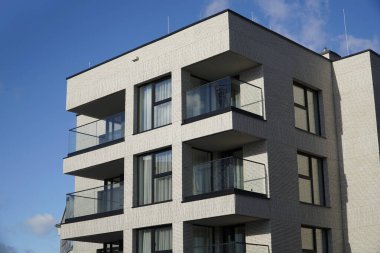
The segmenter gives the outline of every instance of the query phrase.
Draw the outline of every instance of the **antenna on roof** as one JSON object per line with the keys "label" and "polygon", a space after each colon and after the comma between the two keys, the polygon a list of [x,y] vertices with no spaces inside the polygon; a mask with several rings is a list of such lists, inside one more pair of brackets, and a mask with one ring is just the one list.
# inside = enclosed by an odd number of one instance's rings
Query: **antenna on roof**
{"label": "antenna on roof", "polygon": [[89,60],[88,65],[88,67],[91,67],[91,62]]}
{"label": "antenna on roof", "polygon": [[167,32],[169,35],[170,31],[170,18],[171,17],[167,16]]}
{"label": "antenna on roof", "polygon": [[345,35],[346,44],[347,54],[348,56],[350,53],[349,48],[348,37],[347,33],[346,18],[345,11],[343,8],[343,17],[344,21]]}
{"label": "antenna on roof", "polygon": [[251,11],[251,20],[254,21],[254,18],[253,11]]}

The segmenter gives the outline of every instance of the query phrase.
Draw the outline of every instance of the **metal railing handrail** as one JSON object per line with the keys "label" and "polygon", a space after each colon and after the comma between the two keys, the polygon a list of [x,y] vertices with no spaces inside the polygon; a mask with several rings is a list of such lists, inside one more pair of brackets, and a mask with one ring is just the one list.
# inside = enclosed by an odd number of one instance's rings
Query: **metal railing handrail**
{"label": "metal railing handrail", "polygon": [[122,111],[117,113],[116,113],[100,119],[94,120],[96,121],[89,122],[85,124],[69,129],[69,131],[73,132],[72,130],[88,125],[94,123],[105,119],[112,116],[116,116],[116,115],[124,113],[124,111]]}
{"label": "metal railing handrail", "polygon": [[192,248],[200,248],[213,247],[218,246],[233,245],[237,244],[241,245],[245,245],[258,246],[267,247],[269,250],[269,245],[261,244],[250,243],[242,242],[232,242],[228,243],[222,243],[212,244],[200,246],[195,246]]}
{"label": "metal railing handrail", "polygon": [[241,82],[249,85],[257,88],[261,90],[262,92],[262,88],[253,84],[247,82],[240,79],[239,79],[232,77],[231,76],[232,79],[237,80]]}
{"label": "metal railing handrail", "polygon": [[217,162],[222,160],[233,159],[238,159],[249,162],[257,164],[262,165],[265,167],[267,166],[263,163],[258,162],[254,161],[239,157],[234,156],[230,156],[228,157],[220,158],[211,160],[207,162],[197,164],[197,166],[202,165],[208,164],[213,162]]}
{"label": "metal railing handrail", "polygon": [[[201,85],[195,87],[187,91],[191,91],[196,89],[210,84],[216,82],[220,81],[224,79],[227,79],[228,78],[232,80],[236,80],[249,85],[259,89],[262,91],[262,88],[253,84],[247,82],[237,78],[230,76],[225,76],[225,77],[217,79],[217,80],[212,81],[208,81],[208,82]],[[197,79],[199,79],[198,77]]]}
{"label": "metal railing handrail", "polygon": [[91,188],[78,191],[69,193],[66,194],[66,196],[70,195],[71,196],[76,196],[78,195],[73,195],[73,194],[86,191],[93,190],[99,188],[104,188],[108,186],[115,185],[117,184],[124,185],[124,181],[119,182],[108,185],[105,185]]}

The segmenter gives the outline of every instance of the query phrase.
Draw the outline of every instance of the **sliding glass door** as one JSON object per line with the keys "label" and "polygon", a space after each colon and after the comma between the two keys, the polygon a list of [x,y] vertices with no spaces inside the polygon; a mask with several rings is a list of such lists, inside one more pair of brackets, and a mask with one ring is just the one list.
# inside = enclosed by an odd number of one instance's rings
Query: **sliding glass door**
{"label": "sliding glass door", "polygon": [[193,148],[192,153],[193,175],[193,194],[195,195],[200,194],[207,193],[212,191],[212,174],[213,176],[211,161],[212,157],[212,153],[207,151],[196,149]]}

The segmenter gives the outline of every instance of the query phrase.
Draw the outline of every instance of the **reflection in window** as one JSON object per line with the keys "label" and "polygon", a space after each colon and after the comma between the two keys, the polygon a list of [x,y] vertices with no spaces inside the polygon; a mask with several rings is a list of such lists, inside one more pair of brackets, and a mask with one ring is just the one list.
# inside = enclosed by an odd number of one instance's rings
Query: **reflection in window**
{"label": "reflection in window", "polygon": [[324,190],[323,172],[322,165],[322,159],[314,157],[309,155],[303,154],[297,154],[298,171],[299,179],[299,198],[301,202],[313,204],[318,205],[325,205]]}
{"label": "reflection in window", "polygon": [[296,127],[306,131],[320,135],[319,109],[318,106],[318,92],[305,87],[298,84],[294,84],[293,87],[294,104],[295,118],[295,125]]}

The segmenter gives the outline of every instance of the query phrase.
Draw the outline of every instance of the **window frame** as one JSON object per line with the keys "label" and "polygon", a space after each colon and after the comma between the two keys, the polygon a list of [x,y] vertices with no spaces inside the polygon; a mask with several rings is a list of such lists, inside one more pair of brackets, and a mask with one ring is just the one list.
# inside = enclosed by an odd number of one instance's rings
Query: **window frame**
{"label": "window frame", "polygon": [[[316,231],[317,229],[321,230],[322,234],[322,242],[326,251],[322,253],[329,253],[328,231],[328,229],[327,228],[317,227],[318,226],[301,225],[301,231],[300,229],[301,239],[301,247],[302,253],[318,253],[316,235]],[[313,247],[314,248],[313,250],[303,249],[302,246],[302,228],[309,229],[313,230],[312,231]]]}
{"label": "window frame", "polygon": [[[162,81],[169,80],[173,81],[171,75],[168,75],[161,78],[153,80],[144,84],[137,86],[137,133],[141,133],[149,131],[172,124],[172,122],[168,123],[164,125],[156,127],[154,127],[154,117],[155,119],[154,109],[155,107],[172,101],[172,82],[170,84],[171,86],[171,95],[170,97],[156,102],[155,100],[156,90],[156,85]],[[145,130],[141,130],[140,127],[140,114],[141,110],[140,105],[141,100],[140,95],[140,89],[149,85],[152,85],[152,89],[151,104],[152,105],[151,112],[151,128]],[[172,121],[172,117],[171,120]]]}
{"label": "window frame", "polygon": [[[170,147],[147,153],[144,153],[137,156],[137,174],[136,172],[137,178],[137,196],[136,207],[148,206],[151,205],[163,203],[172,201],[173,196],[171,196],[171,199],[166,200],[162,201],[154,202],[155,196],[155,185],[154,183],[155,179],[170,176],[172,177],[172,170],[167,172],[155,174],[156,166],[156,154],[157,154],[169,151],[173,154],[172,152],[172,148]],[[149,156],[150,154],[152,157],[152,169],[151,192],[152,199],[151,203],[143,204],[139,204],[140,196],[142,194],[140,191],[140,165],[139,160],[140,158],[145,156]],[[171,163],[173,166],[172,160],[171,158]],[[172,187],[172,191],[171,195],[173,193],[173,189]],[[171,183],[173,184],[173,180]]]}
{"label": "window frame", "polygon": [[[297,166],[298,180],[298,184],[299,194],[300,192],[299,183],[299,179],[309,180],[310,181],[311,189],[311,198],[312,202],[311,203],[299,200],[300,203],[324,207],[326,206],[326,198],[325,179],[325,175],[323,163],[324,159],[325,158],[319,157],[305,153],[299,151],[298,153],[297,151]],[[314,190],[313,169],[312,162],[312,158],[317,159],[320,163],[320,167],[319,165],[317,169],[318,175],[320,175],[318,183],[320,184],[319,190],[320,198],[320,204],[316,204],[315,201]],[[299,173],[298,155],[305,156],[308,160],[308,170],[309,176],[306,176]]]}
{"label": "window frame", "polygon": [[[149,227],[140,228],[136,229],[135,236],[136,234],[136,252],[139,253],[140,253],[139,250],[139,231],[146,230],[150,230],[151,236],[151,253],[172,253],[173,251],[173,227],[172,224],[166,224],[162,225]],[[157,229],[165,228],[169,228],[170,227],[171,229],[172,243],[171,247],[172,249],[168,250],[158,251],[155,250],[156,238],[155,233]]]}
{"label": "window frame", "polygon": [[[293,84],[292,88],[295,86],[301,89],[303,89],[304,101],[305,106],[304,106],[295,102],[294,92],[293,95],[293,107],[296,107],[305,111],[306,113],[306,117],[307,129],[303,129],[299,127],[296,126],[296,118],[295,121],[295,128],[306,132],[320,136],[322,135],[321,126],[320,105],[320,90],[316,90],[308,87],[296,81],[293,81]],[[310,127],[310,117],[309,112],[307,91],[310,91],[315,97],[315,107],[316,105],[315,119],[313,120],[317,121],[316,127],[316,131],[315,133],[311,132]]]}

